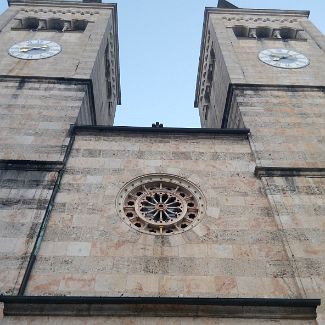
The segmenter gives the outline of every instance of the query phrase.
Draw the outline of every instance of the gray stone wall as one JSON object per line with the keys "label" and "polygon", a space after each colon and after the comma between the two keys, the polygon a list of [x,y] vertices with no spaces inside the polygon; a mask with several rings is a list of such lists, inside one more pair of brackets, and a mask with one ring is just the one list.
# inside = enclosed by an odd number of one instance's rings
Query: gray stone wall
{"label": "gray stone wall", "polygon": [[[308,19],[303,15],[273,13],[264,14],[260,12],[243,12],[234,9],[232,13],[221,10],[210,12],[207,16],[202,46],[203,50],[200,59],[199,80],[197,86],[196,104],[199,108],[202,127],[221,127],[229,84],[273,85],[304,86],[323,86],[325,82],[325,72],[321,67],[325,65],[324,52],[324,37]],[[303,54],[309,58],[310,63],[307,67],[300,69],[285,69],[275,68],[260,61],[258,57],[258,52],[268,48],[290,48]],[[232,26],[243,26],[254,28],[263,26],[271,28],[278,28],[285,27],[302,30],[306,39],[300,39],[285,41],[275,39],[237,38],[232,30]],[[216,55],[215,66],[212,82],[207,81],[208,58],[212,47]],[[205,105],[204,94],[207,87],[211,87],[210,106],[210,112],[206,121],[203,119]],[[236,117],[232,124],[234,126],[241,126],[240,118]]]}
{"label": "gray stone wall", "polygon": [[[106,26],[104,35],[98,35],[101,39],[99,50],[91,73],[91,78],[93,82],[94,96],[97,124],[102,125],[113,125],[118,98],[118,94],[117,83],[118,85],[116,66],[116,50],[115,45],[113,25],[113,19],[111,15]],[[111,86],[111,93],[109,93],[107,82],[109,82]],[[107,49],[109,52],[105,53]],[[109,65],[108,69],[105,67]],[[96,35],[92,36],[96,38]]]}
{"label": "gray stone wall", "polygon": [[23,171],[15,170],[0,170],[0,294],[11,295],[17,294],[32,249],[41,223],[43,219],[52,191],[57,176],[56,172]]}
{"label": "gray stone wall", "polygon": [[[28,5],[22,6],[11,6],[7,12],[16,12],[14,18],[7,22],[1,33],[0,70],[0,75],[59,77],[70,77],[89,78],[91,74],[97,55],[111,12],[108,8],[103,10],[94,9],[90,10],[79,8],[79,13],[70,11],[78,11],[70,8],[45,6],[40,7]],[[54,31],[37,31],[11,30],[16,23],[16,19],[21,19],[25,17],[36,17],[44,19],[53,17],[63,19],[85,19],[89,21],[87,28],[84,32],[70,32],[62,33]],[[53,41],[61,45],[62,49],[61,53],[53,57],[43,60],[19,60],[8,55],[7,51],[13,44],[30,39],[37,39],[39,38]],[[88,10],[88,13],[83,12]],[[92,16],[89,11],[92,11]]]}
{"label": "gray stone wall", "polygon": [[0,123],[1,127],[0,132],[0,159],[58,161],[62,161],[65,154],[66,148],[70,137],[69,132],[70,124],[75,123],[82,105],[84,101],[89,101],[85,96],[85,86],[72,83],[57,82],[19,79],[3,79],[0,79],[0,114],[1,118]]}
{"label": "gray stone wall", "polygon": [[[232,83],[270,84],[287,85],[324,85],[325,77],[325,72],[319,68],[325,64],[324,50],[318,46],[313,36],[315,32],[315,27],[311,24],[305,24],[309,19],[305,17],[270,14],[266,15],[260,14],[246,14],[235,13],[233,15],[229,14],[215,13],[211,14],[209,22],[212,29],[216,31],[215,37],[214,41],[218,43],[221,48],[223,58]],[[238,39],[233,32],[231,27],[236,25],[242,25],[250,27],[265,26],[272,28],[289,27],[304,30],[305,34],[307,40],[290,40],[286,43],[281,40],[265,39],[258,40],[254,39]],[[302,53],[310,59],[310,65],[302,69],[280,69],[269,66],[263,63],[258,59],[257,54],[262,50],[268,48],[279,48],[277,47],[292,48]]]}

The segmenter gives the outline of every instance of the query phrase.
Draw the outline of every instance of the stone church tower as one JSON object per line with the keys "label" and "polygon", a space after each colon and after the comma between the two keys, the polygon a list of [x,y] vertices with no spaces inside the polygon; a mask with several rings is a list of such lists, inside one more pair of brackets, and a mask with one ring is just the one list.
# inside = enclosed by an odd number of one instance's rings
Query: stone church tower
{"label": "stone church tower", "polygon": [[1,324],[315,324],[325,323],[324,309],[320,303],[325,291],[325,166],[324,133],[325,39],[308,20],[308,12],[298,11],[241,9],[221,0],[217,8],[206,8],[205,13],[195,101],[199,110],[202,128],[112,127],[116,108],[120,101],[117,18],[116,6],[98,1],[9,0],[10,7],[0,18],[0,112],[1,116],[0,161],[0,299],[3,309]]}

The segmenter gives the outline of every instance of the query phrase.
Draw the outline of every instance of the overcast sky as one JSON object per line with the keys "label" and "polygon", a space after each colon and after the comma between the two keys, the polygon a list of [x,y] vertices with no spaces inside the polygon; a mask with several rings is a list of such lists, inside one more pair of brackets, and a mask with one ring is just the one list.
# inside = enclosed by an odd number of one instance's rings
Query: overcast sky
{"label": "overcast sky", "polygon": [[[151,126],[152,122],[158,121],[164,123],[165,126],[200,127],[198,112],[193,106],[203,19],[204,6],[212,7],[217,5],[217,0],[118,0],[119,32],[122,102],[117,111],[115,125]],[[311,11],[311,21],[325,34],[325,24],[324,20],[325,0],[274,0],[270,1],[256,0],[234,0],[231,2],[239,7],[252,8],[297,9],[306,9]],[[0,0],[0,12],[4,11],[7,6],[5,0]]]}

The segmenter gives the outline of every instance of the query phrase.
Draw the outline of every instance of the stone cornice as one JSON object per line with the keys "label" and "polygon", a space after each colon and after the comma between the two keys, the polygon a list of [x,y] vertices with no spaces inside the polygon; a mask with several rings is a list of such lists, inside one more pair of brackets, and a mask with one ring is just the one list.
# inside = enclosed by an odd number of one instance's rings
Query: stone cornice
{"label": "stone cornice", "polygon": [[205,9],[205,13],[208,14],[212,13],[217,14],[228,14],[241,15],[239,14],[246,15],[269,15],[297,17],[304,17],[308,18],[310,14],[310,11],[306,10],[290,10],[268,9],[245,9],[239,8],[234,9],[224,8],[206,7]]}
{"label": "stone cornice", "polygon": [[9,6],[13,5],[18,6],[43,6],[64,7],[70,7],[72,6],[78,8],[86,8],[107,9],[112,9],[116,8],[116,4],[106,3],[85,3],[81,1],[72,1],[52,0],[7,0]]}

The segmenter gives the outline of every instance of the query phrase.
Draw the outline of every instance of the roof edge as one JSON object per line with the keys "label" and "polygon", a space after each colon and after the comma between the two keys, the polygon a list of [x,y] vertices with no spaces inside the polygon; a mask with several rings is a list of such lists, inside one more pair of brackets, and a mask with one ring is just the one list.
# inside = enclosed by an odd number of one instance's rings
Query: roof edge
{"label": "roof edge", "polygon": [[230,8],[237,9],[238,7],[229,2],[230,1],[224,0],[219,0],[218,3],[217,7],[220,8]]}
{"label": "roof edge", "polygon": [[19,6],[29,5],[30,6],[43,6],[45,5],[57,7],[68,7],[72,5],[76,7],[105,9],[110,8],[111,8],[117,5],[114,3],[89,2],[76,1],[70,0],[71,1],[59,0],[7,0],[8,4],[8,6],[14,5]]}

